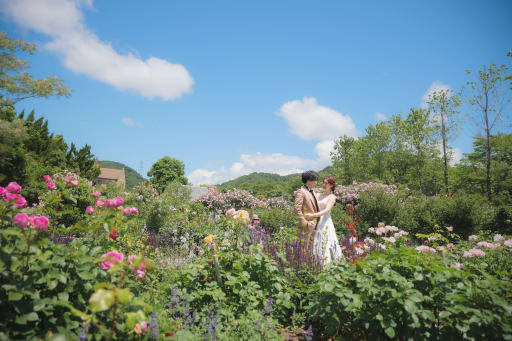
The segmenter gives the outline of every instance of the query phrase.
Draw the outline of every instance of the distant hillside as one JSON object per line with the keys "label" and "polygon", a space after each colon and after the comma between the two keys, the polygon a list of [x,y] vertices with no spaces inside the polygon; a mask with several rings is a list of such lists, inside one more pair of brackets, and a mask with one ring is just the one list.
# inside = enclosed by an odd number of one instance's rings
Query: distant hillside
{"label": "distant hillside", "polygon": [[243,184],[265,183],[286,182],[292,178],[298,176],[298,174],[293,174],[285,176],[280,175],[271,173],[262,173],[257,172],[239,177],[221,184],[219,187],[237,187]]}
{"label": "distant hillside", "polygon": [[[289,196],[293,195],[294,191],[302,185],[301,177],[301,173],[297,173],[284,176],[271,173],[260,173],[257,172],[239,177],[221,184],[217,187],[221,190],[228,190],[234,188],[244,189],[249,191],[258,197],[271,197],[284,195],[285,196]],[[327,175],[331,175],[332,167],[329,166],[318,172],[319,174],[320,180]]]}
{"label": "distant hillside", "polygon": [[[253,172],[255,173],[248,174],[226,182],[219,185],[222,188],[226,188],[237,187],[241,185],[261,183],[273,183],[288,182],[294,180],[301,179],[301,173],[296,173],[284,176],[272,173],[267,173]],[[322,170],[318,172],[320,178],[331,175],[332,170],[332,166],[328,166]]]}
{"label": "distant hillside", "polygon": [[126,181],[126,187],[127,189],[131,189],[135,186],[141,182],[145,180],[138,172],[131,168],[121,163],[113,161],[99,161],[100,167],[104,168],[119,169],[125,169]]}

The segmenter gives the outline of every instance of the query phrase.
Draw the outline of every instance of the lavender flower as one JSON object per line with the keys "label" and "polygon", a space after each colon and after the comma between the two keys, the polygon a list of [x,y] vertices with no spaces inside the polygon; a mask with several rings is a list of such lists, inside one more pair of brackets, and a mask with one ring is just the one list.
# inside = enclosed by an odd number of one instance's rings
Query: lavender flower
{"label": "lavender flower", "polygon": [[86,338],[87,332],[90,327],[90,326],[89,322],[86,326],[81,328],[81,331],[80,340],[86,340]]}
{"label": "lavender flower", "polygon": [[307,341],[311,341],[312,340],[314,335],[313,334],[312,325],[310,325],[308,329],[305,331],[304,336]]}
{"label": "lavender flower", "polygon": [[158,339],[159,337],[159,327],[157,321],[156,315],[157,314],[153,313],[150,321],[150,325],[149,327],[151,331],[152,331],[151,336],[153,339]]}
{"label": "lavender flower", "polygon": [[264,313],[268,315],[269,314],[270,314],[272,310],[273,300],[271,297],[269,297],[264,308]]}

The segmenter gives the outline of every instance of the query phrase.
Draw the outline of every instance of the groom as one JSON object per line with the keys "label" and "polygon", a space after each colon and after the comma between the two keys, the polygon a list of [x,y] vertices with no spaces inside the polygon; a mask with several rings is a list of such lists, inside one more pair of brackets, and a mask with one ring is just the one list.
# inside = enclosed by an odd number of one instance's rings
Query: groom
{"label": "groom", "polygon": [[306,247],[308,247],[317,224],[317,219],[309,220],[306,219],[305,214],[310,213],[315,213],[319,212],[319,208],[317,200],[312,190],[316,187],[318,176],[316,172],[312,171],[307,171],[302,174],[302,178],[303,186],[295,192],[295,197],[294,210],[299,222],[298,224],[299,230],[304,238]]}

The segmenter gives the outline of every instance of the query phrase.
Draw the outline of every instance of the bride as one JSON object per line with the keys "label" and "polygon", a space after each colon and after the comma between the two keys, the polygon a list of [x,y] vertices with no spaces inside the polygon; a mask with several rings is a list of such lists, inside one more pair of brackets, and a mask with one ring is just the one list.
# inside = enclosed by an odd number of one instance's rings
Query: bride
{"label": "bride", "polygon": [[322,259],[323,265],[343,257],[342,251],[338,243],[338,240],[330,212],[336,201],[336,197],[333,193],[336,183],[333,177],[328,176],[324,178],[322,185],[323,193],[319,194],[317,198],[320,210],[318,213],[312,213],[306,214],[306,218],[309,219],[320,218],[315,231],[313,243],[313,252]]}

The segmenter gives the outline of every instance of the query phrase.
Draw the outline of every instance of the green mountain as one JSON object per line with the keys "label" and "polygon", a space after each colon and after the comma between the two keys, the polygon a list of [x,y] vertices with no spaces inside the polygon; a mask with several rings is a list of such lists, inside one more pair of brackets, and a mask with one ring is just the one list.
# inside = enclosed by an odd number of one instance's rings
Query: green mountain
{"label": "green mountain", "polygon": [[145,180],[138,172],[131,168],[121,163],[113,161],[99,161],[100,167],[104,168],[119,169],[125,169],[126,183],[126,187],[127,189],[131,189],[135,186],[141,182]]}
{"label": "green mountain", "polygon": [[[293,195],[293,192],[302,185],[301,177],[301,173],[297,173],[284,176],[271,173],[263,173],[255,172],[223,183],[217,187],[221,190],[228,190],[234,188],[244,189],[247,190],[258,197],[271,197],[284,195],[285,196],[289,196]],[[332,166],[329,166],[318,172],[321,181],[322,178],[331,174],[332,170]]]}

